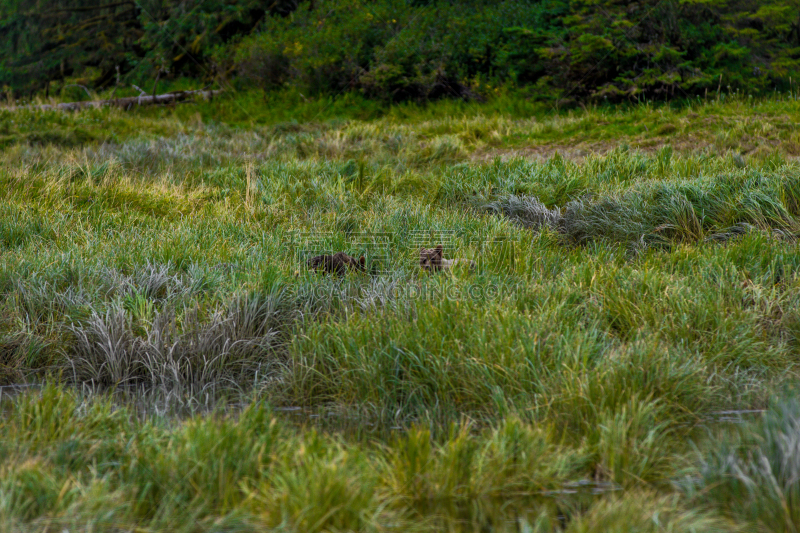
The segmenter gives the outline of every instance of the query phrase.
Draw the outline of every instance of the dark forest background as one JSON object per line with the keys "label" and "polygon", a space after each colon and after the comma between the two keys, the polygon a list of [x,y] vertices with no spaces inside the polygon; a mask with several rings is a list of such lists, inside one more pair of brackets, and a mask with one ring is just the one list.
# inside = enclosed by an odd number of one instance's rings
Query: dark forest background
{"label": "dark forest background", "polygon": [[682,98],[724,91],[743,91],[755,95],[790,89],[800,71],[800,0],[644,0],[637,2],[606,0],[273,0],[121,0],[0,0],[0,87],[15,97],[63,96],[64,87],[83,86],[95,92],[138,84],[149,93],[158,79],[165,87],[189,80],[197,86],[258,87],[268,90],[291,87],[311,95],[358,91],[368,97],[385,101],[424,100],[445,97],[479,98],[508,87],[537,100],[584,101]]}

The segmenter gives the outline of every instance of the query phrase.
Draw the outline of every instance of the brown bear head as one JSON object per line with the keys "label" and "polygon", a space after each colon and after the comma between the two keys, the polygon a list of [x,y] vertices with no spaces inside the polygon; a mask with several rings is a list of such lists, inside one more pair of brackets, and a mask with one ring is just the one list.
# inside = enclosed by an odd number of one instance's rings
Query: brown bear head
{"label": "brown bear head", "polygon": [[352,267],[361,272],[366,272],[366,261],[364,256],[361,256],[357,261],[353,258],[351,258],[352,260]]}

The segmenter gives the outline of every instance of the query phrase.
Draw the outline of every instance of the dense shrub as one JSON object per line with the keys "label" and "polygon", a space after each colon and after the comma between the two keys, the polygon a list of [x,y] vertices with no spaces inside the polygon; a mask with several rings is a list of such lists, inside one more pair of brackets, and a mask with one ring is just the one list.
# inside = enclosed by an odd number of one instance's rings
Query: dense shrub
{"label": "dense shrub", "polygon": [[493,93],[498,84],[522,87],[534,97],[566,103],[584,100],[662,99],[728,91],[768,92],[790,88],[790,75],[800,67],[800,0],[750,0],[645,0],[634,4],[602,0],[507,0],[502,2],[435,0],[280,0],[266,6],[252,0],[223,0],[102,3],[98,0],[40,1],[26,13],[16,0],[0,1],[0,81],[19,93],[42,88],[52,80],[60,80],[60,89],[77,82],[105,88],[116,83],[189,76],[219,81],[237,71],[245,81],[267,89],[289,84],[314,94],[358,90],[370,97],[391,101],[445,97],[471,97]]}
{"label": "dense shrub", "polygon": [[731,88],[753,91],[770,90],[787,85],[789,71],[799,65],[793,44],[800,39],[796,26],[786,21],[792,8],[777,2],[751,9],[750,2],[661,2],[650,0],[636,4],[517,0],[505,1],[429,2],[417,7],[404,0],[332,0],[329,9],[301,10],[288,19],[267,19],[260,33],[247,38],[237,47],[237,63],[244,78],[265,88],[290,82],[313,92],[358,89],[373,97],[392,100],[446,96],[469,96],[490,91],[492,83],[528,85],[537,98],[557,97],[561,100],[683,96]]}

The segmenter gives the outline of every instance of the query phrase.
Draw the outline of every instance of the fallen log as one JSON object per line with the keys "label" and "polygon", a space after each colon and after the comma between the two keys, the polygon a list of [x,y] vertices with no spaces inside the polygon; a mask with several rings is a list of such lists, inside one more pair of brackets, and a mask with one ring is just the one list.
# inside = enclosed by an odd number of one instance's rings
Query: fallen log
{"label": "fallen log", "polygon": [[192,91],[184,91],[165,93],[157,95],[144,95],[104,100],[86,101],[61,103],[53,105],[49,104],[39,105],[18,106],[17,109],[30,109],[51,110],[55,109],[72,111],[92,107],[114,106],[127,109],[133,106],[159,104],[181,101],[196,95],[201,95],[206,99],[212,98],[216,95],[221,93],[223,90],[196,90]]}

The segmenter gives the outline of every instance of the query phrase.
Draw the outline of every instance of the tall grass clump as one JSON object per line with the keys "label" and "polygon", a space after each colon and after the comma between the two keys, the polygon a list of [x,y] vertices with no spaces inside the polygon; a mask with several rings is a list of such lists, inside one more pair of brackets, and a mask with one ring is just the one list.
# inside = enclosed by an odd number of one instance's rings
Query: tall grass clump
{"label": "tall grass clump", "polygon": [[568,533],[599,533],[612,531],[645,533],[674,532],[697,532],[718,533],[738,531],[739,527],[713,512],[688,508],[678,497],[672,495],[664,496],[648,490],[618,496],[613,496],[602,499],[590,507],[586,513],[568,524],[564,531]]}
{"label": "tall grass clump", "polygon": [[535,229],[545,225],[559,230],[571,242],[583,244],[594,241],[617,243],[652,245],[683,242],[698,242],[706,239],[723,240],[747,227],[759,230],[776,231],[781,235],[792,236],[800,231],[800,224],[793,214],[794,202],[790,187],[797,172],[795,167],[785,167],[776,171],[739,170],[721,174],[691,178],[659,178],[636,183],[617,192],[590,194],[570,200],[562,207],[547,208],[537,197],[507,195],[482,205],[486,210],[503,215],[518,224]]}
{"label": "tall grass clump", "polygon": [[524,227],[534,230],[544,227],[548,227],[554,230],[559,230],[564,220],[558,208],[548,209],[538,198],[531,196],[518,196],[512,195],[507,197],[484,205],[484,209],[495,213],[504,215],[514,222]]}
{"label": "tall grass clump", "polygon": [[151,313],[150,319],[138,317],[143,334],[137,334],[135,314],[120,306],[112,306],[102,315],[95,312],[84,322],[70,325],[69,330],[74,338],[68,370],[78,382],[90,382],[100,385],[148,384],[167,388],[201,390],[208,386],[226,383],[235,386],[259,374],[266,378],[275,373],[280,365],[280,357],[276,354],[280,343],[287,340],[285,328],[298,316],[286,294],[280,292],[268,294],[254,293],[238,296],[224,308],[212,310],[204,320],[198,308],[185,309],[179,318],[174,307]]}
{"label": "tall grass clump", "polygon": [[770,531],[795,532],[800,521],[800,434],[800,399],[793,393],[785,398],[774,400],[764,414],[762,419],[717,440],[703,457],[697,479],[687,481],[687,488],[699,503],[721,510],[731,517]]}
{"label": "tall grass clump", "polygon": [[23,394],[16,404],[5,406],[7,416],[0,421],[0,444],[7,457],[0,482],[0,516],[6,525],[19,523],[19,527],[125,527],[136,524],[159,530],[208,530],[224,524],[247,529],[278,528],[291,531],[352,530],[356,531],[421,530],[465,519],[480,522],[504,521],[511,515],[496,502],[513,503],[518,513],[536,508],[539,521],[553,523],[558,505],[572,513],[568,497],[559,495],[560,486],[585,475],[584,453],[561,445],[551,430],[512,418],[493,427],[478,428],[468,423],[457,424],[438,436],[418,426],[384,444],[347,441],[343,437],[287,424],[260,401],[236,411],[221,409],[181,421],[156,415],[138,417],[126,406],[116,405],[108,398],[86,398],[61,386],[49,384],[39,391]]}
{"label": "tall grass clump", "polygon": [[521,497],[539,496],[559,488],[567,482],[583,476],[587,465],[585,452],[560,446],[552,428],[533,426],[511,416],[479,439],[473,436],[469,424],[455,424],[435,439],[429,429],[413,426],[391,444],[387,462],[381,466],[381,474],[390,491],[410,506],[431,511],[442,505],[463,505],[481,500],[485,501],[511,494]]}

